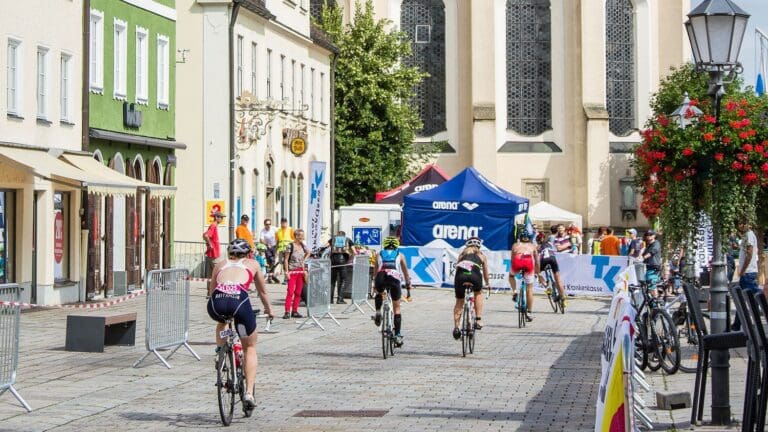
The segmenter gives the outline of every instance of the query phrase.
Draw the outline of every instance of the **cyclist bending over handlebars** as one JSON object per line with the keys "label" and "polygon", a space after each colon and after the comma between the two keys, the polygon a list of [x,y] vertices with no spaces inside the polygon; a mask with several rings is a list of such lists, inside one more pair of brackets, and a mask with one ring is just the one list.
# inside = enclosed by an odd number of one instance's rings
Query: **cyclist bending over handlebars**
{"label": "cyclist bending over handlebars", "polygon": [[516,275],[522,272],[527,285],[526,294],[526,302],[527,308],[526,317],[526,321],[531,322],[532,318],[530,314],[533,304],[533,291],[534,277],[538,274],[541,282],[545,283],[540,273],[537,247],[531,241],[530,235],[526,230],[522,230],[518,236],[518,241],[513,245],[511,253],[511,270],[509,274],[509,282],[513,292],[513,301],[517,301]]}
{"label": "cyclist bending over handlebars", "polygon": [[551,235],[544,238],[541,243],[540,248],[540,269],[543,271],[549,266],[554,276],[554,281],[561,300],[562,298],[563,310],[567,305],[566,298],[559,271],[559,267],[557,262],[555,253],[569,250],[570,246],[563,247],[561,250],[557,243],[557,236],[562,226],[564,231],[563,225],[555,225],[550,228]]}
{"label": "cyclist bending over handlebars", "polygon": [[486,256],[480,251],[481,241],[478,237],[471,237],[465,242],[465,247],[458,257],[456,267],[454,283],[456,301],[454,308],[454,328],[452,334],[457,341],[461,336],[461,331],[459,328],[459,324],[465,300],[465,289],[464,284],[468,283],[472,285],[472,289],[475,293],[474,304],[476,318],[475,329],[479,331],[482,327],[481,320],[484,299],[482,295],[476,295],[481,292],[483,287],[482,283],[484,279],[486,288],[490,285]]}
{"label": "cyclist bending over handlebars", "polygon": [[401,287],[404,276],[406,288],[410,294],[411,285],[410,278],[404,257],[399,251],[399,240],[395,237],[388,236],[384,239],[383,248],[377,258],[377,266],[374,286],[377,293],[375,297],[375,303],[376,313],[374,317],[375,326],[381,325],[381,308],[383,304],[383,291],[388,291],[393,304],[394,320],[395,342],[396,346],[400,347],[403,343],[403,337],[401,333],[402,323],[402,319],[400,305],[400,300],[402,296],[402,289]]}
{"label": "cyclist bending over handlebars", "polygon": [[256,345],[257,337],[255,316],[249,299],[248,290],[252,282],[254,282],[262,302],[264,309],[270,320],[274,317],[272,307],[266,291],[264,277],[258,262],[247,257],[251,252],[250,246],[244,239],[234,239],[228,247],[229,259],[218,263],[213,270],[208,289],[209,300],[207,304],[208,315],[217,322],[216,328],[217,356],[225,342],[221,338],[220,333],[225,329],[227,317],[234,317],[234,323],[243,347],[246,385],[246,394],[244,400],[247,409],[253,409],[255,405],[253,394],[257,364]]}

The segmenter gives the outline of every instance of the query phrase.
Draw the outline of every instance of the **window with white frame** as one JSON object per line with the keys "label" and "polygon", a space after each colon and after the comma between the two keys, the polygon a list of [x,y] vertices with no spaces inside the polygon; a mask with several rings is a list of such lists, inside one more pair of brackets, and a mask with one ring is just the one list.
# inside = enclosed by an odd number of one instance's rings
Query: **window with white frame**
{"label": "window with white frame", "polygon": [[272,49],[267,49],[266,73],[267,78],[266,79],[266,89],[267,93],[266,95],[267,99],[272,99]]}
{"label": "window with white frame", "polygon": [[306,118],[306,113],[304,109],[305,101],[305,65],[301,63],[300,68],[300,105],[299,109],[301,110],[301,116]]}
{"label": "window with white frame", "polygon": [[7,113],[17,115],[21,114],[21,102],[20,98],[21,82],[21,42],[13,39],[8,39],[7,49],[6,76],[7,98]]}
{"label": "window with white frame", "polygon": [[281,54],[280,59],[280,97],[281,101],[284,100],[285,96],[285,56]]}
{"label": "window with white frame", "polygon": [[49,75],[48,68],[48,48],[42,47],[37,47],[37,80],[36,87],[37,109],[37,119],[48,119],[48,79]]}
{"label": "window with white frame", "polygon": [[258,94],[257,90],[258,88],[257,71],[258,61],[257,63],[258,50],[258,46],[256,42],[252,42],[251,47],[251,91],[256,99]]}
{"label": "window with white frame", "polygon": [[71,99],[70,95],[71,77],[71,56],[67,54],[62,54],[60,60],[60,120],[64,122],[71,122],[71,116],[70,107]]}
{"label": "window with white frame", "polygon": [[136,27],[136,102],[143,104],[148,104],[148,76],[149,72],[148,37],[148,30],[141,27]]}
{"label": "window with white frame", "polygon": [[312,120],[316,120],[315,111],[315,68],[311,68],[310,73],[310,116]]}
{"label": "window with white frame", "polygon": [[236,71],[237,75],[236,86],[236,97],[242,94],[243,86],[243,49],[244,37],[241,35],[237,35],[237,66]]}
{"label": "window with white frame", "polygon": [[291,61],[291,108],[295,110],[296,94],[296,62],[293,58]]}
{"label": "window with white frame", "polygon": [[325,95],[325,73],[321,71],[320,76],[320,80],[319,84],[320,88],[320,97],[319,101],[320,105],[320,122],[323,123],[325,122],[325,107],[324,103]]}
{"label": "window with white frame", "polygon": [[117,99],[125,100],[127,93],[127,22],[116,18],[114,20],[114,36],[113,40],[114,48],[114,56],[113,60],[114,66],[114,87],[113,96]]}
{"label": "window with white frame", "polygon": [[104,50],[103,17],[103,12],[91,9],[90,15],[90,43],[89,54],[90,58],[89,75],[89,83],[90,91],[98,93],[103,93],[103,72]]}
{"label": "window with white frame", "polygon": [[162,109],[168,109],[169,105],[169,50],[169,40],[167,36],[161,35],[157,35],[157,106]]}

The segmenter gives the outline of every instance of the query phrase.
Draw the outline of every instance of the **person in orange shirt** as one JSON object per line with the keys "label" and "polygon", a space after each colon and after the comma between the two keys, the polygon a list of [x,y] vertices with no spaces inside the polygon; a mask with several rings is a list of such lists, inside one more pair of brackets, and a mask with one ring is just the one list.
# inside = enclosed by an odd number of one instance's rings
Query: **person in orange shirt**
{"label": "person in orange shirt", "polygon": [[252,253],[255,249],[254,239],[252,234],[248,226],[249,221],[249,217],[247,214],[243,214],[240,219],[240,223],[237,227],[235,233],[235,237],[238,239],[242,239],[248,242],[252,252],[249,258],[252,258]]}
{"label": "person in orange shirt", "polygon": [[602,255],[620,256],[620,240],[614,234],[613,229],[609,228],[607,230],[607,234],[602,240],[600,246]]}

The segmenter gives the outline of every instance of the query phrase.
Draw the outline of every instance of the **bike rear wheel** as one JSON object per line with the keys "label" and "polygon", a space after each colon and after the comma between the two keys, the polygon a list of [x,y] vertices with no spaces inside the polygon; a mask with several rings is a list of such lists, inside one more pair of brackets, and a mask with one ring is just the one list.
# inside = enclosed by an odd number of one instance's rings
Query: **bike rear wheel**
{"label": "bike rear wheel", "polygon": [[218,399],[220,414],[222,422],[225,426],[229,426],[231,422],[234,410],[235,400],[235,369],[233,351],[227,345],[223,358],[217,366],[217,381]]}
{"label": "bike rear wheel", "polygon": [[469,320],[469,308],[466,302],[462,311],[461,324],[461,333],[462,355],[464,358],[466,355],[469,350]]}
{"label": "bike rear wheel", "polygon": [[680,346],[677,331],[669,314],[664,309],[657,309],[652,314],[652,324],[655,328],[660,342],[658,346],[662,369],[668,374],[673,374],[677,372],[679,368],[681,359]]}
{"label": "bike rear wheel", "polygon": [[646,348],[646,332],[642,323],[636,323],[637,332],[636,334],[634,348],[634,356],[635,366],[641,370],[645,370],[648,365],[648,354]]}
{"label": "bike rear wheel", "polygon": [[389,352],[389,337],[388,333],[390,328],[389,317],[389,312],[386,306],[383,311],[382,317],[383,321],[381,329],[382,353],[385,360],[387,359]]}
{"label": "bike rear wheel", "polygon": [[474,349],[476,337],[476,331],[474,327],[476,321],[474,309],[470,305],[469,314],[469,322],[467,328],[468,328],[469,350],[470,353],[474,353]]}

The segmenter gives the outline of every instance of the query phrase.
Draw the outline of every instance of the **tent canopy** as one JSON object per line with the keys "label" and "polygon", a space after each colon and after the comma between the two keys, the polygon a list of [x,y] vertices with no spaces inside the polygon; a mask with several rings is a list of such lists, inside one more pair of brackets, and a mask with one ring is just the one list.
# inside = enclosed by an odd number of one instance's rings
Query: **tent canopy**
{"label": "tent canopy", "polygon": [[429,190],[445,182],[449,177],[435,164],[428,164],[418,174],[398,187],[392,189],[384,192],[377,192],[375,199],[377,203],[388,204],[402,204],[405,196],[413,193],[417,193]]}
{"label": "tent canopy", "polygon": [[530,220],[537,221],[571,222],[580,229],[582,228],[582,216],[557,207],[545,201],[542,201],[531,206],[530,207],[528,212]]}
{"label": "tent canopy", "polygon": [[528,199],[511,193],[490,182],[473,167],[469,167],[441,185],[430,190],[406,196],[404,200],[402,244],[409,245],[422,246],[437,240],[442,240],[454,247],[460,247],[468,237],[477,236],[483,240],[486,247],[492,250],[507,250],[511,247],[515,217],[528,211]]}

